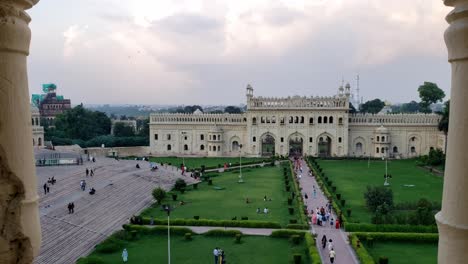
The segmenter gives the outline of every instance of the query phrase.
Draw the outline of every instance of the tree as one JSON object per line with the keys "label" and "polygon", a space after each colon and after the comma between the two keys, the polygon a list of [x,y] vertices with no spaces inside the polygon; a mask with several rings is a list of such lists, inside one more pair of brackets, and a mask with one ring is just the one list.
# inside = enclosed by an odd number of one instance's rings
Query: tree
{"label": "tree", "polygon": [[148,118],[141,120],[142,119],[138,119],[137,122],[138,131],[138,136],[144,137],[148,137],[149,139],[149,118]]}
{"label": "tree", "polygon": [[439,130],[444,132],[445,138],[445,154],[447,150],[447,139],[449,124],[450,103],[450,101],[449,99],[446,103],[445,101],[445,106],[441,114],[442,116],[441,120],[439,121],[438,128]]}
{"label": "tree", "polygon": [[87,110],[81,105],[79,105],[56,116],[55,123],[55,131],[66,138],[88,140],[94,137],[102,135],[109,135],[111,127],[111,122],[105,113],[96,111]]}
{"label": "tree", "polygon": [[356,109],[350,101],[349,104],[349,113],[352,114],[353,114],[357,112]]}
{"label": "tree", "polygon": [[190,106],[185,106],[183,110],[183,113],[190,113],[190,114],[194,112],[198,109],[203,112],[203,108],[201,106],[197,105],[194,105]]}
{"label": "tree", "polygon": [[445,95],[444,91],[437,86],[437,84],[429,82],[424,82],[424,84],[420,86],[419,86],[418,90],[421,101],[420,103],[421,111],[425,113],[431,113],[430,105],[438,102],[443,100],[442,99],[446,96]]}
{"label": "tree", "polygon": [[159,188],[155,188],[152,192],[152,195],[155,200],[156,200],[157,204],[161,204],[166,195],[166,191],[164,189],[157,187]]}
{"label": "tree", "polygon": [[184,180],[179,178],[179,179],[176,180],[174,187],[174,189],[180,191],[180,190],[185,188],[187,185],[187,184]]}
{"label": "tree", "polygon": [[130,137],[135,136],[134,128],[131,126],[121,122],[117,122],[114,124],[114,128],[113,130],[114,136],[119,137]]}
{"label": "tree", "polygon": [[377,113],[382,110],[382,109],[385,105],[385,103],[379,99],[375,99],[366,102],[360,106],[360,112],[367,113]]}
{"label": "tree", "polygon": [[242,113],[242,111],[239,107],[233,106],[227,106],[224,110],[225,113],[235,114],[240,113]]}
{"label": "tree", "polygon": [[393,205],[393,193],[391,189],[383,186],[378,186],[370,187],[372,186],[367,186],[367,190],[364,194],[364,199],[365,197],[367,207],[374,213],[377,208],[377,207],[384,204],[384,203],[390,207],[394,206]]}
{"label": "tree", "polygon": [[414,101],[410,101],[412,102],[402,104],[401,109],[400,107],[400,112],[403,113],[415,113],[420,111],[420,106],[417,102],[413,100]]}

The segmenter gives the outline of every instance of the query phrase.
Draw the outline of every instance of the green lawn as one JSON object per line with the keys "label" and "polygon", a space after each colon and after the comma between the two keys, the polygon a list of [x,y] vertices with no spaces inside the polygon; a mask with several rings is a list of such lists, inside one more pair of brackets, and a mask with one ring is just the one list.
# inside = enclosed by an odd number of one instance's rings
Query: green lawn
{"label": "green lawn", "polygon": [[[183,236],[171,236],[171,263],[186,264],[214,263],[213,252],[214,247],[219,247],[225,251],[226,257],[226,262],[230,264],[279,264],[290,263],[295,252],[301,254],[303,258],[307,258],[306,247],[304,243],[294,246],[287,239],[256,236],[243,236],[241,244],[236,244],[233,237],[209,237],[198,235],[193,237],[193,241],[186,241]],[[125,246],[129,255],[128,264],[163,263],[167,263],[167,236],[151,236],[145,235],[134,241],[127,242]],[[93,252],[90,257],[99,257],[105,263],[113,264],[118,263],[122,263],[121,255],[122,251],[106,254]],[[309,263],[309,259],[303,259],[302,263]]]}
{"label": "green lawn", "polygon": [[386,242],[376,242],[372,248],[365,247],[378,264],[379,256],[385,256],[389,258],[389,263],[394,264],[437,264],[437,244],[419,243]]}
{"label": "green lawn", "polygon": [[[226,220],[230,220],[236,216],[238,220],[245,215],[249,220],[272,221],[284,225],[288,224],[290,219],[294,218],[301,222],[298,212],[296,198],[293,205],[295,209],[295,215],[289,215],[287,201],[288,194],[285,190],[282,172],[282,167],[274,167],[268,166],[263,168],[250,168],[243,171],[243,178],[245,182],[241,184],[238,183],[238,172],[228,172],[220,173],[218,177],[213,177],[213,185],[209,186],[206,182],[199,183],[197,191],[190,186],[184,194],[177,192],[178,197],[178,201],[174,202],[169,196],[164,203],[168,202],[173,204],[176,208],[170,215],[175,218],[188,218],[193,219],[194,215],[204,219]],[[156,218],[164,218],[166,214],[159,207],[150,207],[143,212],[142,216],[152,216]],[[255,209],[259,208],[263,211],[266,206],[271,211],[267,214],[257,214]],[[214,189],[215,185],[225,189],[219,190]],[[265,195],[272,201],[263,201]],[[178,205],[182,199],[186,204]],[[246,204],[246,198],[249,198],[250,204]]]}
{"label": "green lawn", "polygon": [[[385,170],[385,161],[371,161],[368,169],[368,160],[318,160],[319,165],[323,168],[323,172],[333,181],[333,185],[337,187],[337,193],[341,193],[348,207],[352,208],[352,217],[348,219],[351,221],[370,222],[371,215],[365,206],[365,201],[363,195],[366,190],[366,185],[383,185]],[[441,203],[442,195],[443,178],[430,173],[430,172],[416,166],[414,160],[393,160],[388,162],[388,172],[393,178],[389,180],[390,187],[393,191],[395,203],[412,201],[415,202],[422,198]],[[410,187],[404,185],[415,185]]]}
{"label": "green lawn", "polygon": [[[151,157],[149,161],[160,163],[169,163],[179,166],[185,161],[185,165],[188,169],[195,168],[200,168],[203,164],[207,167],[211,167],[220,165],[224,167],[224,163],[239,163],[239,157],[188,157],[184,158],[180,157]],[[242,158],[242,163],[247,162],[258,161],[260,162],[266,159],[264,158]]]}

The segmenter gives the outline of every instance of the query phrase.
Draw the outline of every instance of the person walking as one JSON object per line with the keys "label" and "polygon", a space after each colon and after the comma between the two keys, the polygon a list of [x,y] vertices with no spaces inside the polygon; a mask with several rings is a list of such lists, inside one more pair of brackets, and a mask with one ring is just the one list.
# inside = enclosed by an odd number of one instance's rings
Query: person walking
{"label": "person walking", "polygon": [[329,239],[328,245],[328,249],[331,250],[333,249],[333,243],[332,239]]}
{"label": "person walking", "polygon": [[321,242],[322,242],[322,249],[325,249],[327,241],[327,239],[326,235],[323,235]]}
{"label": "person walking", "polygon": [[48,188],[47,183],[44,183],[43,187],[44,191],[44,195],[47,194],[47,186]]}
{"label": "person walking", "polygon": [[219,260],[219,251],[218,247],[214,247],[216,248],[213,250],[214,259],[214,263],[217,264],[218,264]]}
{"label": "person walking", "polygon": [[89,173],[89,169],[87,167],[85,173],[86,171],[86,177],[88,177]]}
{"label": "person walking", "polygon": [[73,215],[74,211],[75,206],[73,201],[71,204],[71,212]]}
{"label": "person walking", "polygon": [[126,263],[128,260],[128,253],[125,247],[122,253],[122,258],[124,263]]}
{"label": "person walking", "polygon": [[313,194],[314,199],[318,198],[317,197],[317,192],[315,188],[315,187],[314,185]]}
{"label": "person walking", "polygon": [[70,215],[72,211],[71,208],[71,203],[68,203],[67,208],[68,208],[68,212]]}
{"label": "person walking", "polygon": [[336,256],[336,254],[333,248],[331,248],[331,251],[330,249],[329,254],[330,262],[333,264]]}

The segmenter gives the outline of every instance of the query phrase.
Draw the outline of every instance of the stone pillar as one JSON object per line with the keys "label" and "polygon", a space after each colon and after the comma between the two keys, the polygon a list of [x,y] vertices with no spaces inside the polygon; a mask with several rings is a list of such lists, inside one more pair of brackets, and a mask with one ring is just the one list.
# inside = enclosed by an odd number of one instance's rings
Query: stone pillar
{"label": "stone pillar", "polygon": [[467,114],[468,110],[468,62],[468,0],[444,0],[445,5],[453,6],[454,10],[448,14],[446,19],[450,25],[445,34],[445,40],[448,50],[448,55],[452,70],[451,83],[452,81],[448,144],[442,206],[442,210],[436,216],[439,232],[438,263],[466,263],[468,256],[468,163],[468,120]]}
{"label": "stone pillar", "polygon": [[26,64],[31,35],[28,25],[30,18],[24,10],[32,7],[39,0],[0,0],[0,210],[0,263],[32,263],[34,257],[38,254],[40,247],[41,235],[38,211],[38,199],[32,141],[32,129]]}

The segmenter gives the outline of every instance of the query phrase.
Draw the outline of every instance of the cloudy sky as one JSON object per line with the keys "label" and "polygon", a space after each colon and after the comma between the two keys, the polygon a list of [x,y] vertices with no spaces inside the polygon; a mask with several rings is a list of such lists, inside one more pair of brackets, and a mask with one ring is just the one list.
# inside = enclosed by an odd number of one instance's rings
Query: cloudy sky
{"label": "cloudy sky", "polygon": [[249,83],[253,86],[255,95],[272,96],[305,95],[334,95],[343,78],[356,88],[355,75],[360,74],[361,95],[367,100],[378,97],[393,102],[405,102],[417,98],[417,87],[425,81],[435,82],[449,95],[450,70],[442,34],[447,26],[444,17],[450,10],[439,0],[190,0],[78,0],[43,0],[29,12],[33,19],[30,25],[33,33],[29,63],[29,81],[31,93],[39,93],[42,83],[56,82],[60,93],[71,99],[73,104],[83,103],[176,104],[237,104],[245,102],[245,87]]}

